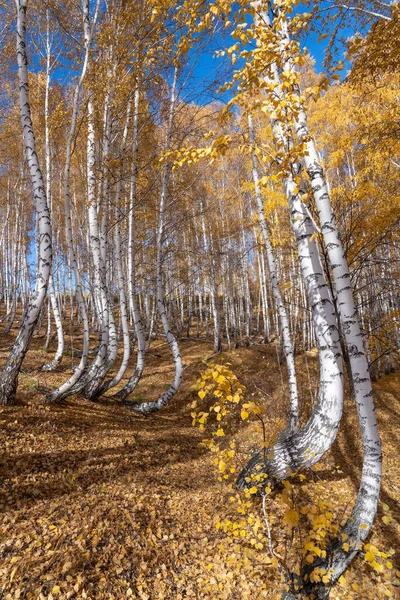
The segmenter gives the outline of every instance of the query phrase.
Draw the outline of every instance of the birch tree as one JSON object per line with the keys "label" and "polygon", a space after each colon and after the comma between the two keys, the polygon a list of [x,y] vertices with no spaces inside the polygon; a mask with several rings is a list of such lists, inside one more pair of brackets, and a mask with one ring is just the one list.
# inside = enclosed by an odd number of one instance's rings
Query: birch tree
{"label": "birch tree", "polygon": [[81,277],[76,255],[72,227],[70,177],[72,154],[77,125],[81,89],[86,75],[89,62],[92,36],[92,30],[95,25],[97,17],[99,2],[97,2],[93,19],[93,24],[91,28],[90,21],[89,0],[82,0],[82,10],[85,51],[81,73],[74,90],[72,110],[72,115],[66,148],[66,155],[63,176],[63,188],[66,232],[66,236],[70,267],[74,274],[77,301],[83,325],[83,349],[80,363],[67,381],[49,395],[49,401],[59,401],[68,396],[73,386],[82,376],[86,366],[89,348],[89,327],[86,304],[83,295]]}
{"label": "birch tree", "polygon": [[[166,308],[163,279],[163,265],[165,257],[164,249],[165,247],[165,228],[166,206],[171,166],[167,161],[163,168],[161,186],[157,235],[156,288],[157,308],[172,355],[175,368],[175,374],[174,379],[167,391],[159,397],[156,401],[143,403],[129,404],[130,408],[136,412],[147,413],[157,411],[167,404],[171,398],[175,395],[179,388],[182,378],[183,366],[178,343],[175,336],[172,331]],[[174,115],[176,100],[177,87],[178,67],[175,65],[171,92],[165,146],[165,152],[169,153],[173,131]]]}
{"label": "birch tree", "polygon": [[50,215],[46,194],[44,181],[38,158],[35,137],[32,122],[29,98],[28,63],[26,48],[26,24],[27,0],[16,0],[17,16],[17,42],[16,46],[18,69],[20,110],[23,138],[28,166],[30,174],[38,229],[38,253],[37,262],[38,268],[36,278],[35,292],[24,315],[20,330],[2,373],[0,377],[0,404],[10,404],[14,401],[16,394],[20,369],[27,350],[45,298],[51,272],[52,260],[52,233]]}

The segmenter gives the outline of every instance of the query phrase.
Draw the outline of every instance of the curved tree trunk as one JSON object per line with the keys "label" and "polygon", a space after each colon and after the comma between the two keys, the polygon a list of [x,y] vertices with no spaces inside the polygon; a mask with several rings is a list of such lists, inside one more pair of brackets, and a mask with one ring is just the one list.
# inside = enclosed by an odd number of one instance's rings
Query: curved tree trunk
{"label": "curved tree trunk", "polygon": [[[305,150],[303,160],[309,177],[333,276],[343,331],[346,340],[361,432],[364,458],[361,480],[358,495],[350,516],[342,529],[331,543],[324,559],[318,557],[313,564],[305,566],[300,576],[301,588],[299,592],[286,592],[283,597],[287,600],[304,597],[313,597],[323,600],[329,597],[329,587],[334,584],[347,567],[359,550],[359,544],[366,539],[370,531],[377,508],[381,478],[381,444],[375,415],[372,389],[361,329],[357,312],[355,307],[349,271],[344,248],[338,232],[330,201],[329,190],[314,142],[309,131],[299,87],[295,82],[292,87],[299,100],[293,110],[294,126],[298,140],[304,144]],[[283,8],[272,4],[272,13],[284,70],[294,72],[295,68],[291,55],[291,46],[286,19]],[[329,575],[329,583],[311,583],[309,576],[315,567],[324,569]],[[267,26],[271,25],[268,14],[260,12],[259,16],[263,19]],[[343,549],[343,538],[347,540],[348,550]],[[279,84],[279,77],[275,68],[275,83]]]}
{"label": "curved tree trunk", "polygon": [[342,362],[336,317],[330,292],[326,282],[317,244],[313,238],[315,230],[306,208],[300,199],[300,192],[294,192],[296,186],[293,179],[290,175],[285,181],[285,190],[289,201],[292,226],[296,239],[303,278],[305,282],[319,350],[320,374],[320,383],[318,399],[305,426],[295,433],[286,430],[279,435],[276,443],[266,452],[262,450],[254,455],[239,475],[238,484],[241,488],[258,484],[251,481],[251,474],[265,473],[267,478],[260,487],[267,481],[273,482],[286,478],[288,474],[313,465],[326,453],[335,439],[342,415],[343,399],[343,381]]}
{"label": "curved tree trunk", "polygon": [[17,54],[19,85],[20,111],[26,156],[31,178],[37,224],[38,224],[38,245],[37,270],[35,290],[25,314],[17,337],[0,378],[0,404],[12,404],[15,398],[18,382],[18,377],[23,360],[28,349],[34,328],[38,320],[46,294],[51,271],[52,259],[52,233],[50,216],[42,173],[39,164],[37,153],[30,108],[26,45],[26,18],[27,0],[17,0]]}
{"label": "curved tree trunk", "polygon": [[126,119],[121,146],[121,176],[118,180],[116,188],[115,199],[115,217],[116,221],[114,234],[115,240],[115,259],[117,267],[117,275],[120,306],[120,314],[123,336],[123,358],[119,369],[116,375],[112,379],[105,382],[99,387],[96,393],[96,397],[101,395],[119,383],[124,375],[127,368],[130,356],[130,340],[128,322],[128,313],[125,289],[125,280],[122,265],[122,259],[120,233],[119,223],[121,216],[120,206],[121,194],[121,179],[123,175],[123,160],[131,115],[132,102],[130,101],[128,105]]}
{"label": "curved tree trunk", "polygon": [[[336,315],[331,294],[325,278],[317,243],[315,239],[316,232],[314,222],[301,198],[306,190],[300,189],[296,181],[300,180],[302,167],[299,163],[292,163],[285,167],[284,187],[290,210],[291,224],[296,240],[301,270],[312,315],[319,353],[320,371],[320,384],[318,398],[308,422],[301,430],[293,434],[284,430],[278,437],[278,441],[268,453],[261,451],[255,454],[240,474],[238,480],[239,487],[247,487],[252,474],[258,471],[267,474],[270,481],[285,479],[288,473],[313,465],[327,452],[335,439],[341,418],[343,405],[343,381],[342,360]],[[277,151],[285,154],[293,145],[290,132],[286,126],[277,119],[272,102],[269,106],[272,131]],[[270,75],[264,77],[268,84],[279,85],[279,78],[276,63],[270,66]],[[269,17],[262,12],[261,18],[267,26]]]}
{"label": "curved tree trunk", "polygon": [[[49,102],[50,84],[51,62],[51,49],[49,27],[50,29],[49,10],[47,9],[46,17],[47,21],[46,42],[46,80],[45,103],[45,143],[46,165],[46,189],[48,202],[50,213],[52,212],[52,183],[51,160],[50,135],[49,118]],[[56,353],[51,361],[45,364],[41,368],[42,371],[53,371],[62,360],[64,349],[64,337],[62,321],[58,307],[54,283],[54,276],[53,274],[54,266],[53,262],[49,283],[49,292],[51,307],[53,313],[56,326],[57,337],[58,343]],[[49,309],[49,320],[51,311]]]}
{"label": "curved tree trunk", "polygon": [[[355,304],[346,254],[337,227],[330,199],[329,190],[314,142],[309,132],[307,117],[300,99],[300,89],[296,84],[294,88],[299,100],[297,109],[294,113],[294,124],[298,140],[305,145],[304,162],[310,181],[313,195],[317,209],[322,233],[327,250],[337,297],[337,302],[347,347],[354,389],[354,394],[360,426],[363,449],[363,468],[358,495],[350,516],[332,547],[326,562],[331,570],[331,583],[335,582],[344,571],[357,553],[359,542],[366,539],[370,531],[377,510],[380,488],[382,468],[382,457],[381,442],[377,426],[371,381],[360,323]],[[277,30],[280,37],[281,54],[289,70],[296,71],[290,52],[290,39],[285,15],[278,6],[273,6],[273,17],[279,20]],[[343,533],[348,536],[349,550],[344,552],[341,541]]]}
{"label": "curved tree trunk", "polygon": [[[365,540],[369,533],[376,513],[379,497],[382,467],[382,459],[381,442],[377,426],[371,381],[358,314],[355,306],[349,270],[345,253],[336,224],[336,220],[332,210],[328,188],[313,140],[309,134],[305,112],[300,114],[295,127],[300,140],[306,143],[305,165],[310,178],[313,193],[321,225],[321,230],[328,253],[335,286],[339,311],[347,347],[354,387],[354,394],[360,425],[364,456],[363,470],[357,500],[344,530],[352,541]],[[341,566],[338,557],[334,561],[335,578],[339,577],[352,558],[348,557]]]}
{"label": "curved tree trunk", "polygon": [[[166,204],[170,171],[170,165],[166,162],[163,170],[159,211],[159,218],[157,236],[157,262],[156,281],[157,307],[172,355],[175,367],[175,376],[173,381],[166,392],[159,397],[156,401],[140,403],[130,405],[131,409],[141,413],[148,413],[157,411],[167,404],[172,397],[176,394],[181,382],[183,370],[183,366],[178,344],[170,326],[169,319],[167,314],[164,291],[163,276],[164,247],[165,239],[165,220]],[[171,91],[171,95],[165,152],[169,152],[171,143],[176,96],[177,76],[177,67],[175,67],[173,83]]]}
{"label": "curved tree trunk", "polygon": [[[136,278],[135,255],[135,215],[137,199],[138,145],[139,122],[140,92],[138,84],[135,91],[134,104],[133,137],[132,140],[132,155],[133,159],[131,181],[128,224],[129,233],[128,250],[128,281],[130,310],[133,317],[135,330],[137,341],[137,356],[136,367],[134,372],[126,384],[115,396],[119,399],[125,401],[127,397],[131,394],[136,387],[143,373],[146,347],[145,337],[142,324],[142,320],[136,297]],[[127,407],[132,404],[126,402]],[[152,321],[149,328],[151,332]]]}
{"label": "curved tree trunk", "polygon": [[[70,267],[74,273],[76,297],[80,316],[83,324],[83,348],[80,362],[71,376],[65,383],[48,395],[48,401],[60,401],[73,393],[73,386],[78,382],[85,370],[86,366],[89,348],[89,325],[86,304],[83,295],[81,278],[75,251],[72,227],[70,176],[71,161],[76,130],[79,105],[79,98],[83,82],[86,76],[90,53],[91,37],[91,32],[89,14],[89,0],[83,0],[82,4],[83,12],[83,24],[85,43],[85,55],[81,75],[74,92],[71,123],[67,143],[65,164],[63,176],[64,207],[66,224],[66,236]],[[97,1],[95,16],[93,22],[93,27],[96,20],[98,5]]]}
{"label": "curved tree trunk", "polygon": [[262,194],[259,182],[259,174],[256,153],[254,129],[251,115],[249,113],[248,118],[248,125],[251,150],[253,182],[254,182],[257,207],[259,221],[264,241],[267,259],[272,291],[280,321],[283,341],[283,345],[288,372],[288,377],[290,405],[290,411],[288,427],[290,431],[297,431],[299,422],[298,397],[297,382],[294,355],[294,350],[290,332],[289,318],[283,300],[279,287],[279,282],[275,259],[269,235],[267,223],[265,215]]}

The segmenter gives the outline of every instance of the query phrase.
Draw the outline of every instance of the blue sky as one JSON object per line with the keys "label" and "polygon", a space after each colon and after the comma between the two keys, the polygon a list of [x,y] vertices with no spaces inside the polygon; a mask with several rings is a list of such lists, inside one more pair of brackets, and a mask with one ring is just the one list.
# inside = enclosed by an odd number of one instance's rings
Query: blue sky
{"label": "blue sky", "polygon": [[[232,69],[228,60],[224,57],[216,57],[214,53],[218,50],[222,50],[232,45],[237,41],[230,37],[226,33],[222,32],[221,34],[217,34],[202,47],[199,54],[199,48],[195,46],[190,52],[187,68],[192,68],[192,78],[187,95],[191,100],[195,90],[197,93],[197,97],[196,102],[200,104],[206,103],[213,99],[221,101],[228,101],[230,97],[229,93],[217,95],[216,89],[226,81],[230,79],[229,73]],[[317,72],[321,72],[325,71],[323,64],[325,53],[328,41],[326,38],[318,41],[319,36],[323,33],[329,33],[329,28],[328,31],[317,31],[311,30],[301,37],[301,47],[306,47],[309,53],[315,61],[315,68]],[[347,37],[353,33],[351,29],[345,27],[341,29],[340,34]],[[217,78],[216,84],[212,87],[212,91],[207,91],[206,87],[214,76]],[[334,56],[338,60],[342,60],[344,57],[342,49]],[[305,12],[304,7],[298,7],[297,12]],[[237,61],[236,68],[241,64]],[[345,76],[344,70],[341,77]],[[193,93],[189,89],[193,87]]]}

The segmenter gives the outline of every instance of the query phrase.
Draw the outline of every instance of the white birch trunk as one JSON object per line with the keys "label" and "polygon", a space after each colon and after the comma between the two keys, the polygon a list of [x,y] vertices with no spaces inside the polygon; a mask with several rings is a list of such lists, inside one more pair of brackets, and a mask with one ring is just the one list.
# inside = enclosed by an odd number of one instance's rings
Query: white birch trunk
{"label": "white birch trunk", "polygon": [[[254,455],[240,475],[238,481],[239,487],[245,487],[249,484],[246,478],[258,469],[266,473],[271,480],[286,478],[288,471],[293,472],[316,463],[331,446],[336,436],[342,414],[343,402],[343,379],[341,351],[336,316],[332,298],[324,274],[317,243],[314,238],[316,233],[314,223],[306,207],[300,199],[305,190],[299,190],[295,182],[301,172],[301,165],[293,163],[287,169],[284,180],[285,193],[289,204],[292,229],[295,235],[302,274],[312,314],[319,352],[320,372],[320,383],[318,399],[309,419],[303,428],[293,434],[285,431],[278,437],[278,441],[273,447],[273,455],[271,459],[267,459],[262,451]],[[284,125],[278,121],[274,115],[274,108],[271,103],[269,107],[273,136],[278,150],[292,147],[293,143]],[[267,83],[280,84],[276,66],[272,64],[270,77],[265,77]],[[269,17],[263,13],[262,18],[267,26]]]}
{"label": "white birch trunk", "polygon": [[[334,583],[344,571],[357,553],[359,542],[365,540],[369,533],[376,513],[380,489],[382,464],[381,443],[377,427],[368,363],[364,349],[363,338],[355,305],[346,255],[341,241],[330,201],[329,190],[314,142],[309,131],[306,114],[300,100],[294,114],[294,124],[298,139],[305,144],[304,162],[309,178],[333,275],[342,325],[347,345],[353,381],[363,447],[363,470],[357,499],[350,516],[337,538],[332,544],[330,552],[325,561],[318,561],[318,567],[326,568],[330,575],[330,586]],[[280,37],[280,49],[286,68],[295,71],[289,52],[290,40],[285,16],[279,7],[275,6],[273,10],[274,17],[277,21],[277,32]],[[329,592],[325,585],[313,585],[306,581],[304,592],[313,593],[318,598],[328,598]],[[348,535],[349,551],[343,549],[343,534]],[[310,565],[303,576],[316,565]],[[295,91],[300,97],[300,90],[295,85]]]}
{"label": "white birch trunk", "polygon": [[[137,341],[137,353],[136,366],[135,370],[124,387],[116,394],[117,398],[123,401],[131,394],[136,387],[142,376],[145,364],[146,341],[143,329],[141,313],[138,306],[136,294],[135,240],[135,215],[137,199],[138,146],[139,126],[140,90],[137,83],[134,96],[133,134],[132,139],[132,169],[129,205],[128,228],[128,285],[130,313],[133,317],[134,324]],[[150,324],[149,343],[150,342],[153,320],[153,315]]]}
{"label": "white birch trunk", "polygon": [[[372,387],[359,319],[355,305],[349,270],[345,253],[336,224],[336,220],[332,210],[328,189],[322,168],[312,139],[309,134],[305,112],[300,112],[296,124],[296,132],[300,140],[306,140],[306,154],[304,158],[318,212],[321,228],[328,254],[336,290],[337,302],[348,352],[353,380],[355,397],[361,431],[364,455],[362,476],[357,500],[345,529],[352,540],[366,540],[376,513],[379,496],[382,467],[381,443],[376,419]],[[335,564],[335,578],[339,577],[353,557],[349,555],[342,565]]]}
{"label": "white birch trunk", "polygon": [[[79,106],[79,98],[83,82],[86,75],[90,55],[91,37],[91,33],[89,13],[89,0],[83,0],[82,4],[83,14],[83,24],[85,44],[85,52],[84,61],[80,77],[74,91],[71,123],[67,141],[65,165],[63,175],[63,187],[66,234],[70,269],[74,273],[76,297],[80,315],[83,326],[83,348],[80,362],[69,379],[47,397],[49,401],[60,401],[73,393],[73,387],[83,374],[86,366],[89,348],[89,327],[86,304],[83,296],[81,278],[75,251],[72,224],[71,197],[70,184],[70,172],[74,138],[75,139]],[[98,5],[97,1],[96,11],[92,26],[94,27]],[[70,292],[72,301],[72,297],[73,291],[71,286]]]}
{"label": "white birch trunk", "polygon": [[[335,582],[351,561],[357,552],[358,543],[366,539],[370,531],[376,513],[379,497],[382,468],[382,459],[381,442],[377,426],[373,397],[373,393],[360,323],[355,304],[346,254],[337,228],[335,216],[333,212],[327,183],[314,142],[309,130],[307,116],[299,99],[298,109],[294,115],[295,130],[299,141],[305,144],[304,162],[310,181],[313,195],[317,209],[322,233],[327,250],[337,296],[337,303],[340,314],[343,331],[346,340],[353,382],[363,448],[363,469],[357,499],[350,516],[341,533],[348,534],[350,548],[348,552],[344,551],[339,540],[329,559],[332,571],[331,582]],[[290,41],[286,18],[279,8],[275,7],[274,16],[279,19],[278,29],[282,42],[281,50],[287,65],[291,70],[295,70],[289,52]],[[300,91],[296,85],[295,90],[300,97]]]}
{"label": "white birch trunk", "polygon": [[298,395],[296,373],[294,357],[294,350],[290,332],[290,328],[288,316],[279,287],[279,280],[275,260],[267,226],[261,189],[259,183],[259,176],[255,144],[255,138],[253,124],[251,115],[249,113],[248,118],[248,126],[251,149],[252,165],[252,171],[257,207],[259,221],[264,241],[267,259],[272,291],[280,321],[283,344],[288,373],[288,377],[290,408],[288,427],[290,431],[297,431],[299,422]]}
{"label": "white birch trunk", "polygon": [[[45,102],[45,144],[46,166],[46,189],[49,208],[51,215],[52,207],[52,181],[51,158],[50,138],[49,115],[49,103],[51,64],[50,22],[49,17],[49,10],[47,9],[46,17],[47,19],[46,44],[46,79]],[[64,338],[62,322],[58,306],[55,290],[53,273],[54,271],[54,262],[52,262],[52,269],[49,281],[49,292],[50,300],[56,326],[57,337],[58,343],[56,353],[51,361],[45,364],[41,368],[42,371],[53,371],[61,361],[64,349]],[[50,310],[49,312],[49,320],[50,318]]]}
{"label": "white birch trunk", "polygon": [[216,263],[214,255],[214,249],[210,244],[206,229],[205,216],[205,205],[204,200],[200,197],[200,202],[201,220],[203,237],[204,251],[209,262],[208,275],[208,283],[210,296],[210,300],[213,314],[214,346],[214,353],[218,354],[222,350],[221,329],[220,321],[221,321],[218,292],[218,288],[216,268]]}
{"label": "white birch trunk", "polygon": [[123,358],[119,369],[116,375],[110,380],[104,383],[97,391],[97,396],[100,396],[120,382],[127,368],[130,356],[130,341],[127,304],[125,290],[125,280],[122,265],[122,259],[120,233],[119,222],[121,218],[120,204],[121,198],[121,184],[123,173],[123,167],[124,163],[123,159],[125,151],[131,114],[132,103],[129,101],[121,146],[121,176],[118,180],[116,188],[115,199],[115,216],[116,222],[114,231],[115,243],[115,259],[117,266],[117,275],[120,304],[120,317],[123,335]]}
{"label": "white birch trunk", "polygon": [[[87,167],[88,220],[89,224],[90,246],[94,268],[94,295],[98,300],[100,308],[101,336],[100,345],[96,356],[82,378],[74,387],[74,392],[83,392],[86,398],[93,399],[104,375],[108,371],[107,359],[109,347],[110,331],[110,307],[108,302],[104,252],[102,248],[102,235],[99,220],[99,202],[96,197],[95,155],[94,107],[92,99],[89,97],[88,106]],[[108,154],[108,128],[109,118],[108,111],[109,93],[106,98],[104,116],[104,129],[103,156]],[[102,189],[98,191],[100,197]]]}
{"label": "white birch trunk", "polygon": [[39,317],[46,294],[51,271],[52,259],[52,233],[50,215],[46,195],[44,182],[38,159],[31,115],[29,97],[29,89],[26,48],[26,20],[27,0],[16,0],[17,14],[17,57],[18,69],[20,110],[26,157],[30,173],[38,231],[38,255],[37,259],[38,267],[34,294],[24,315],[20,329],[0,378],[0,404],[11,404],[15,399],[18,382],[18,377],[22,363],[29,346],[33,331]]}
{"label": "white birch trunk", "polygon": [[[156,291],[157,295],[157,306],[164,330],[173,358],[175,369],[175,374],[174,379],[168,390],[155,401],[146,403],[139,403],[131,406],[131,409],[141,413],[148,413],[157,411],[167,404],[171,398],[175,395],[179,388],[182,379],[183,367],[178,344],[170,326],[169,319],[167,313],[164,293],[163,274],[164,249],[165,239],[165,220],[166,204],[170,171],[170,164],[166,162],[163,169],[159,210],[159,218],[157,236]],[[173,83],[172,86],[165,149],[165,153],[170,150],[176,99],[177,73],[177,67],[175,67]]]}

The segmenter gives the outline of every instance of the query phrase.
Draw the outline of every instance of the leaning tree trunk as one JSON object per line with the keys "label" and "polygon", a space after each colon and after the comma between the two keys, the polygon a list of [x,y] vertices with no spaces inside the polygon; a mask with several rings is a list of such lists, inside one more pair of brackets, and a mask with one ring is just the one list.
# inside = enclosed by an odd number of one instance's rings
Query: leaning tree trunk
{"label": "leaning tree trunk", "polygon": [[[300,265],[310,307],[319,351],[320,373],[320,383],[318,399],[306,424],[301,430],[293,434],[285,431],[278,436],[278,440],[268,453],[262,450],[254,455],[240,474],[238,480],[239,487],[248,487],[251,476],[259,471],[267,474],[270,481],[285,479],[288,474],[316,463],[329,449],[335,439],[341,418],[343,405],[343,381],[342,360],[336,315],[332,297],[325,278],[317,242],[315,224],[307,208],[301,198],[307,190],[299,188],[297,182],[301,177],[301,167],[299,163],[292,162],[284,167],[284,187],[290,210],[291,224],[296,240]],[[273,136],[278,155],[284,155],[293,145],[289,129],[277,118],[274,103],[269,101],[268,106]],[[269,76],[264,76],[266,83],[272,85],[274,102],[278,91],[279,80],[276,64],[271,64]],[[263,21],[266,22],[267,15],[263,16]]]}
{"label": "leaning tree trunk", "polygon": [[[321,226],[321,230],[327,250],[335,284],[337,301],[349,358],[354,388],[354,395],[358,413],[363,444],[364,460],[361,482],[357,500],[345,530],[351,540],[365,540],[370,530],[375,516],[379,497],[382,467],[382,459],[381,442],[377,426],[371,381],[358,314],[355,306],[349,270],[345,252],[341,241],[330,201],[328,189],[322,168],[320,164],[313,140],[309,135],[305,113],[300,113],[296,125],[296,130],[300,140],[306,143],[305,165],[309,176]],[[335,564],[335,575],[339,576],[353,557],[349,557],[341,570],[339,564]]]}
{"label": "leaning tree trunk", "polygon": [[[349,271],[345,253],[337,228],[330,200],[328,187],[315,145],[308,128],[307,116],[304,110],[299,88],[294,77],[293,90],[298,100],[292,111],[296,135],[305,148],[303,160],[308,174],[321,225],[321,230],[327,250],[335,284],[338,306],[348,350],[362,440],[364,458],[361,480],[358,495],[350,516],[336,538],[330,542],[325,558],[317,558],[314,563],[305,567],[297,580],[301,587],[300,591],[285,593],[283,597],[287,600],[311,596],[323,600],[329,597],[329,589],[337,580],[347,567],[359,550],[360,544],[368,536],[376,513],[381,481],[381,444],[375,415],[372,388],[358,315],[355,307]],[[281,7],[273,6],[274,30],[277,37],[280,52],[285,71],[296,72],[292,59],[290,39],[285,15]],[[329,583],[311,583],[310,574],[316,567],[323,569],[329,574]],[[259,13],[267,26],[272,26],[267,13]],[[275,71],[275,83],[279,84],[279,78]],[[347,541],[346,551],[343,547],[343,538]]]}
{"label": "leaning tree trunk", "polygon": [[[108,354],[111,329],[110,328],[111,307],[109,302],[106,275],[106,260],[102,246],[102,238],[105,232],[100,223],[98,214],[100,203],[96,198],[95,148],[94,111],[93,101],[90,97],[88,104],[88,124],[87,157],[88,199],[88,216],[90,240],[90,246],[93,260],[95,275],[95,297],[98,298],[100,308],[101,338],[99,349],[95,358],[81,379],[73,388],[75,392],[82,392],[87,399],[94,399],[103,379],[109,368]],[[110,133],[110,119],[109,108],[110,94],[108,93],[105,100],[104,121],[103,158],[106,158],[108,154]],[[99,191],[99,197],[105,199],[108,192],[106,182],[107,176],[105,174],[104,189]],[[102,208],[106,211],[107,207]]]}
{"label": "leaning tree trunk", "polygon": [[114,230],[115,246],[115,259],[117,267],[117,277],[120,305],[120,315],[123,337],[123,358],[119,369],[116,375],[111,379],[103,383],[98,389],[96,393],[96,397],[101,395],[119,383],[124,375],[127,368],[130,356],[130,340],[128,322],[128,314],[125,287],[125,280],[122,265],[122,258],[119,222],[121,218],[120,202],[121,200],[121,186],[123,174],[124,156],[131,114],[132,103],[130,99],[128,104],[127,113],[122,139],[120,152],[121,158],[121,175],[117,183],[115,197],[115,217],[116,221]]}
{"label": "leaning tree trunk", "polygon": [[[167,404],[171,398],[175,395],[179,388],[182,378],[183,369],[181,357],[177,341],[172,331],[167,313],[165,300],[163,278],[164,247],[165,241],[165,231],[166,203],[171,166],[166,160],[163,171],[162,177],[157,238],[156,284],[157,306],[164,330],[173,358],[175,369],[175,374],[174,379],[166,392],[159,397],[156,401],[140,403],[130,405],[131,409],[141,413],[148,413],[157,411]],[[167,135],[165,149],[166,153],[170,150],[176,99],[177,73],[177,67],[175,67],[173,83],[171,93],[169,116],[167,128]]]}
{"label": "leaning tree trunk", "polygon": [[[305,145],[304,161],[310,182],[332,271],[343,332],[345,337],[353,381],[355,399],[361,432],[364,458],[362,474],[357,499],[350,516],[340,534],[348,535],[349,551],[342,549],[341,536],[333,545],[329,562],[331,570],[331,583],[335,582],[347,567],[357,552],[359,542],[366,539],[372,526],[377,509],[380,489],[382,466],[381,442],[377,426],[371,381],[360,323],[354,300],[352,285],[345,251],[337,228],[335,216],[333,212],[327,183],[314,142],[309,130],[307,116],[303,107],[299,86],[294,83],[294,90],[298,98],[298,105],[293,113],[295,129],[299,141]],[[279,7],[273,6],[273,17],[278,20],[276,29],[280,40],[280,48],[285,67],[295,72],[291,54],[289,32],[284,12]]]}
{"label": "leaning tree trunk", "polygon": [[[137,200],[138,147],[139,123],[140,91],[138,83],[135,90],[134,105],[133,134],[132,141],[132,168],[129,205],[128,230],[128,284],[130,309],[133,316],[135,330],[137,341],[137,357],[135,370],[125,385],[115,396],[119,399],[125,401],[128,396],[133,392],[140,380],[144,369],[144,360],[146,348],[145,336],[143,330],[141,313],[139,309],[136,294],[136,277],[135,254],[135,215]],[[150,336],[151,334],[152,320],[150,326]],[[130,402],[125,404],[129,406]]]}
{"label": "leaning tree trunk", "polygon": [[305,426],[295,433],[286,430],[279,435],[276,443],[266,452],[262,450],[254,455],[240,474],[238,480],[239,487],[258,485],[251,481],[251,475],[264,472],[267,478],[259,487],[265,486],[265,481],[273,483],[286,478],[288,474],[311,466],[320,460],[330,447],[335,439],[342,415],[343,399],[343,380],[342,363],[336,316],[330,292],[326,282],[317,243],[314,238],[315,234],[314,225],[300,197],[301,191],[297,192],[293,177],[289,175],[285,181],[285,191],[289,202],[292,227],[296,240],[303,278],[305,282],[309,304],[311,308],[319,352],[320,372],[320,383],[318,399]]}
{"label": "leaning tree trunk", "polygon": [[264,206],[261,189],[259,181],[259,174],[256,153],[254,129],[251,115],[249,112],[248,119],[248,125],[251,150],[253,182],[254,182],[257,207],[259,221],[264,241],[267,259],[272,291],[274,298],[277,312],[279,316],[283,341],[283,346],[287,365],[289,390],[290,410],[289,421],[288,426],[290,431],[297,431],[299,422],[298,399],[298,394],[296,373],[294,357],[294,350],[290,332],[289,320],[286,308],[283,301],[279,286],[279,279],[265,215]]}
{"label": "leaning tree trunk", "polygon": [[12,404],[15,398],[18,382],[18,377],[23,360],[28,349],[34,328],[38,320],[46,294],[51,271],[52,259],[52,233],[50,216],[42,173],[39,164],[37,153],[30,108],[26,45],[26,20],[27,0],[16,0],[17,8],[17,54],[19,85],[20,110],[26,157],[30,173],[35,207],[36,219],[38,226],[38,240],[37,247],[38,251],[37,270],[35,290],[25,314],[18,334],[0,378],[0,404]]}
{"label": "leaning tree trunk", "polygon": [[[74,91],[71,122],[70,129],[67,141],[65,165],[63,175],[63,184],[65,219],[66,236],[70,267],[74,273],[76,297],[80,315],[83,326],[83,348],[80,362],[69,379],[58,388],[48,395],[48,401],[60,401],[73,393],[73,387],[81,377],[85,370],[88,356],[89,346],[89,327],[86,304],[83,295],[81,278],[76,255],[74,248],[74,240],[72,228],[71,194],[70,187],[70,172],[74,141],[76,132],[80,93],[87,71],[90,53],[91,39],[91,29],[89,17],[89,0],[83,0],[82,4],[83,12],[83,24],[85,43],[85,56],[81,74]],[[92,26],[93,27],[96,20],[98,6],[97,2],[95,15]],[[71,303],[72,301],[72,285],[71,287]]]}
{"label": "leaning tree trunk", "polygon": [[[52,213],[52,179],[50,136],[49,117],[49,99],[50,87],[51,59],[50,26],[49,11],[47,8],[46,55],[46,79],[45,102],[45,143],[46,165],[46,189],[49,209]],[[54,283],[54,264],[53,262],[49,283],[49,292],[50,300],[56,326],[57,337],[58,343],[56,353],[51,361],[45,364],[41,368],[42,371],[53,371],[62,360],[64,349],[64,338],[63,327],[57,301]],[[51,315],[50,307],[49,309],[49,320]]]}

